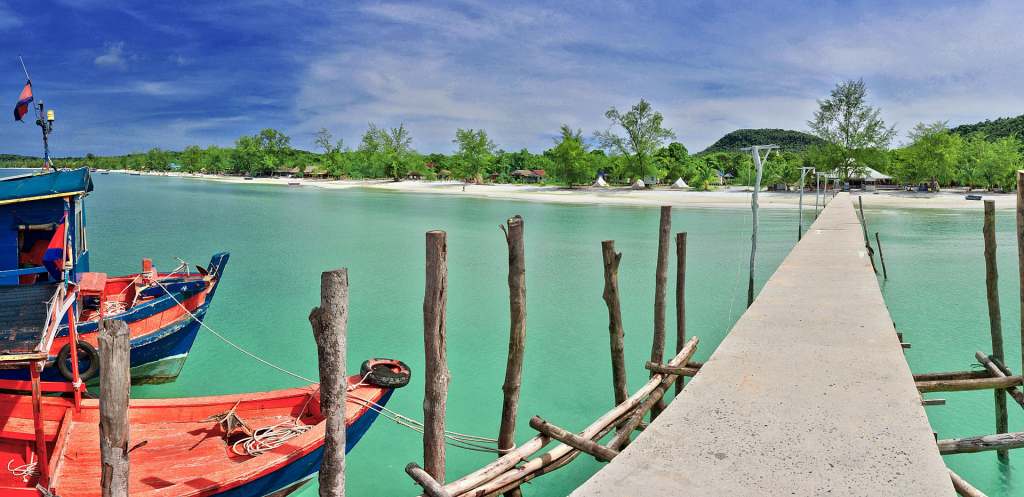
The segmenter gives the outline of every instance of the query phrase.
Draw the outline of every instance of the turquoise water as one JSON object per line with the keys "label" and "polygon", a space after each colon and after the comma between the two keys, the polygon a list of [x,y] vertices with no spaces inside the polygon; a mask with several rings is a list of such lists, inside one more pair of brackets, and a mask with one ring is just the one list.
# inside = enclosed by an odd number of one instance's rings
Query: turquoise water
{"label": "turquoise water", "polygon": [[[527,419],[535,413],[570,429],[581,429],[612,406],[606,307],[602,300],[603,278],[600,241],[613,238],[623,255],[620,271],[630,388],[639,388],[647,374],[642,365],[649,356],[658,219],[657,208],[561,205],[354,190],[346,191],[226,184],[185,179],[95,174],[96,190],[88,202],[93,269],[115,273],[137,272],[142,256],[152,256],[158,268],[173,269],[176,256],[203,265],[213,252],[229,249],[233,256],[206,322],[240,344],[307,377],[316,378],[315,347],[306,316],[319,299],[319,273],[342,265],[350,271],[349,371],[355,371],[366,357],[394,357],[406,361],[414,371],[413,383],[394,395],[390,408],[418,418],[422,417],[422,318],[424,233],[431,229],[447,230],[449,249],[448,353],[451,373],[448,427],[459,432],[495,436],[499,420],[508,331],[507,252],[498,224],[516,213],[525,217],[528,297],[528,333],[518,434],[521,441],[532,435]],[[697,360],[706,358],[745,308],[750,210],[675,209],[673,231],[688,230],[688,331],[702,338]],[[136,397],[171,397],[265,390],[296,385],[295,380],[245,358],[206,332],[202,331],[177,383],[133,388]],[[348,457],[348,495],[415,495],[417,491],[402,469],[422,455],[419,435],[381,418]],[[793,245],[796,228],[793,210],[762,210],[758,286],[764,282]],[[575,463],[524,488],[526,495],[564,496],[600,467],[592,458],[579,458]],[[454,479],[488,462],[493,455],[449,449],[449,478]],[[674,312],[670,306],[667,329],[674,337]],[[298,495],[317,495],[310,485]]]}
{"label": "turquoise water", "polygon": [[[880,232],[889,275],[888,281],[882,282],[883,293],[897,328],[913,346],[907,352],[908,361],[914,373],[976,369],[975,351],[992,352],[986,300],[981,211],[891,210],[870,210],[866,212],[871,233]],[[1017,253],[1015,241],[1015,219],[1013,211],[998,211],[997,216],[997,241],[1001,308],[1008,366],[1016,373],[1021,370],[1019,282],[1017,275]],[[933,428],[941,439],[994,433],[993,395],[991,391],[928,393],[928,398],[945,398],[947,405],[926,408]],[[946,456],[946,463],[967,480],[991,497],[1024,495],[1024,452],[1010,451],[1010,463],[1007,467],[997,463],[995,452]],[[1010,431],[1024,431],[1024,411],[1011,398],[1008,402]]]}

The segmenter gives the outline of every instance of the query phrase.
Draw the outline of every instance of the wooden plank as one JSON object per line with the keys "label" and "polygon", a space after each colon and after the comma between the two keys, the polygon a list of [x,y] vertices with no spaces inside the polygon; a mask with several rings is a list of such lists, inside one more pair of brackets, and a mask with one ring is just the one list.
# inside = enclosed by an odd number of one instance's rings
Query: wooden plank
{"label": "wooden plank", "polygon": [[949,391],[965,391],[991,389],[1003,389],[1020,385],[1022,384],[1022,376],[1010,376],[1012,377],[953,380],[921,381],[915,383],[918,389],[922,393],[930,392]]}
{"label": "wooden plank", "polygon": [[349,294],[347,268],[336,269],[321,274],[321,304],[310,312],[309,318],[317,347],[318,368],[320,383],[320,411],[326,417],[325,426],[324,454],[318,476],[320,497],[345,497],[345,463],[346,433],[345,414],[347,381],[345,372]]}

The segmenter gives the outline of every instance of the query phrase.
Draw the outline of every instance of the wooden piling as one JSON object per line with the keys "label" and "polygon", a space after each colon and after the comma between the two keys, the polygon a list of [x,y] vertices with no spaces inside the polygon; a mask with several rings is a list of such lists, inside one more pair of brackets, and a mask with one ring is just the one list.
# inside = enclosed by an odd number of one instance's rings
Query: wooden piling
{"label": "wooden piling", "polygon": [[862,196],[858,196],[859,209],[860,213],[860,221],[862,228],[863,235],[865,243],[865,248],[873,270],[876,275],[878,272],[874,259],[874,252],[870,244],[870,239],[868,235],[866,224],[866,219],[863,211]]}
{"label": "wooden piling", "polygon": [[597,443],[592,440],[577,435],[559,427],[549,423],[538,416],[534,416],[530,421],[530,426],[542,434],[588,454],[594,457],[600,462],[610,462],[619,452],[608,448]]}
{"label": "wooden piling", "polygon": [[603,294],[603,298],[608,308],[610,342],[614,399],[616,405],[623,403],[629,396],[627,389],[627,379],[625,367],[624,348],[624,339],[618,282],[618,269],[622,254],[615,252],[613,240],[602,241],[602,251],[605,283]]}
{"label": "wooden piling", "polygon": [[944,391],[965,391],[991,389],[1004,389],[1022,385],[1022,376],[1007,376],[1005,377],[990,377],[974,379],[941,380],[927,381],[916,381],[917,390],[922,393]]}
{"label": "wooden piling", "polygon": [[130,426],[128,416],[128,407],[130,392],[130,334],[127,324],[120,320],[102,320],[98,335],[100,368],[103,373],[100,377],[100,397],[99,406],[100,416],[101,492],[102,497],[127,497],[129,493],[129,457],[128,453]]}
{"label": "wooden piling", "polygon": [[[502,226],[508,247],[509,272],[508,279],[510,306],[510,331],[505,380],[502,388],[504,397],[498,439],[498,447],[503,453],[515,448],[515,431],[521,384],[521,376],[525,349],[526,331],[526,305],[524,227],[522,217],[517,215],[507,220],[507,226]],[[517,488],[505,493],[505,497],[520,497],[521,491]]]}
{"label": "wooden piling", "polygon": [[[993,377],[1004,378],[1011,375],[1007,371],[1000,361],[999,362],[979,351],[975,355],[976,359],[984,366]],[[1019,404],[1024,409],[1024,390],[1016,387],[1005,388],[1005,392]]]}
{"label": "wooden piling", "polygon": [[347,387],[346,360],[347,327],[349,294],[347,268],[322,272],[320,306],[312,309],[309,318],[316,344],[320,384],[320,411],[326,418],[324,448],[318,479],[320,497],[345,497],[345,460],[346,434],[345,411]]}
{"label": "wooden piling", "polygon": [[937,444],[941,455],[945,455],[965,453],[973,453],[985,451],[1017,449],[1018,448],[1024,448],[1024,432],[1012,432],[1014,433],[998,434],[952,439],[938,440]]}
{"label": "wooden piling", "polygon": [[[686,252],[687,232],[681,232],[676,234],[676,254],[677,258],[676,275],[676,287],[675,291],[676,303],[676,354],[680,352],[685,343],[686,335],[685,288],[686,258]],[[680,393],[684,385],[682,377],[676,384],[675,392],[676,396]]]}
{"label": "wooden piling", "polygon": [[887,280],[887,268],[884,259],[884,253],[881,245],[879,236],[879,232],[876,232],[875,235],[876,241],[876,245],[878,249],[882,268],[883,272],[883,279]]}
{"label": "wooden piling", "polygon": [[962,497],[988,497],[982,492],[974,487],[951,469],[948,470],[956,493]]}
{"label": "wooden piling", "polygon": [[424,470],[436,481],[443,484],[445,477],[445,468],[446,450],[444,436],[447,389],[450,379],[446,357],[447,256],[446,235],[445,231],[428,231],[426,235],[426,261],[425,292],[423,304],[425,359],[424,429],[423,443],[424,453]]}
{"label": "wooden piling", "polygon": [[1020,315],[1021,363],[1019,371],[1024,371],[1024,171],[1019,170],[1016,174],[1016,183],[1017,187],[1016,198],[1016,234],[1018,254],[1018,260],[1020,308],[1021,310]]}
{"label": "wooden piling", "polygon": [[[997,253],[995,226],[995,208],[993,200],[984,200],[984,220],[983,225],[984,253],[986,273],[986,288],[992,347],[992,356],[1002,362],[1005,361],[1004,347],[1002,333],[998,283],[998,273],[996,257]],[[1007,395],[1005,389],[995,389],[994,394],[996,433],[1006,433],[1008,429]],[[1008,450],[999,450],[996,455],[1001,462],[1009,462]]]}
{"label": "wooden piling", "polygon": [[[654,328],[651,355],[651,361],[660,363],[664,360],[665,340],[665,329],[667,281],[668,274],[671,219],[671,206],[662,206],[660,211],[659,238],[656,269],[654,308]],[[652,408],[650,417],[652,421],[656,418],[665,407],[665,402],[662,397]]]}
{"label": "wooden piling", "polygon": [[762,175],[762,168],[756,147],[753,153],[757,167],[754,189],[751,200],[752,218],[752,225],[751,248],[749,264],[748,285],[748,308],[753,304],[754,297],[755,262],[757,245],[758,225],[758,207],[759,209],[758,197]]}

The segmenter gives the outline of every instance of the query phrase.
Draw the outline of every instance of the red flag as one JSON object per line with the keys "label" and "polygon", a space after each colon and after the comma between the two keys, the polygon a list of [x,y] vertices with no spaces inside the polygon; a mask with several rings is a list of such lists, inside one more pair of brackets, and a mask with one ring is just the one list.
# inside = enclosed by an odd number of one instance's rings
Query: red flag
{"label": "red flag", "polygon": [[66,217],[56,228],[49,244],[43,256],[43,264],[54,280],[59,281],[61,278],[65,260],[66,230]]}
{"label": "red flag", "polygon": [[22,121],[23,117],[28,113],[29,105],[33,100],[31,83],[29,80],[24,87],[19,97],[19,99],[14,110],[14,117],[16,121]]}

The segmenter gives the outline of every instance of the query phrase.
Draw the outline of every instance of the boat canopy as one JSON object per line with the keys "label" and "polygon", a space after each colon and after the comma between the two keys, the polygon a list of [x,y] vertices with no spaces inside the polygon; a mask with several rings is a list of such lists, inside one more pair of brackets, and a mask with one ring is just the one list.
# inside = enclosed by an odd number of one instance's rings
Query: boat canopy
{"label": "boat canopy", "polygon": [[59,170],[41,174],[21,175],[0,179],[0,204],[4,204],[83,194],[93,191],[93,185],[88,168],[80,168],[71,170]]}

